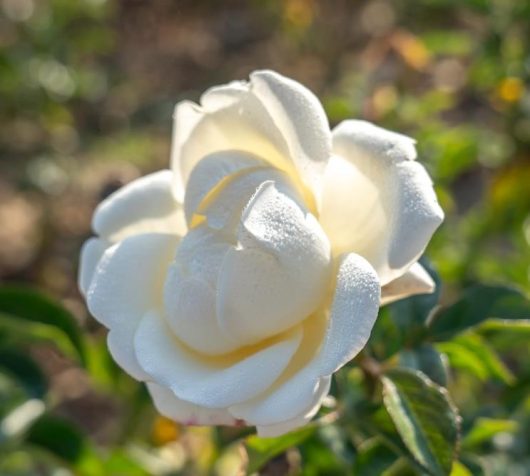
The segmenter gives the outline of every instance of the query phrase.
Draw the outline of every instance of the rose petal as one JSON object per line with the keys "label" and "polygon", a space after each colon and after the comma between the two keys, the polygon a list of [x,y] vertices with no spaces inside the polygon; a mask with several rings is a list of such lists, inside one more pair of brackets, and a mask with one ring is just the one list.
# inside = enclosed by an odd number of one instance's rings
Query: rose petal
{"label": "rose petal", "polygon": [[433,233],[443,219],[443,212],[437,202],[430,178],[424,168],[414,160],[416,153],[412,139],[380,128],[366,122],[349,120],[340,124],[333,130],[333,148],[336,155],[330,162],[324,178],[322,208],[320,218],[321,223],[330,238],[334,252],[339,253],[351,251],[366,257],[379,274],[382,284],[386,284],[402,275],[423,252]]}
{"label": "rose petal", "polygon": [[219,357],[207,359],[184,348],[171,333],[161,316],[155,312],[150,312],[142,319],[135,336],[135,345],[137,359],[141,366],[152,378],[157,383],[172,390],[177,397],[195,404],[211,408],[223,408],[252,398],[269,387],[283,371],[298,347],[301,339],[301,330],[295,331],[282,339],[248,355],[237,354],[223,358]]}
{"label": "rose petal", "polygon": [[188,102],[179,103],[175,108],[172,154],[172,167],[175,172],[175,184],[177,196],[184,196],[184,188],[192,170],[198,162],[211,153],[226,150],[238,150],[253,154],[282,170],[287,171],[306,185],[318,192],[318,180],[330,155],[331,143],[329,128],[325,114],[319,101],[311,92],[298,83],[269,70],[252,73],[250,82],[236,82],[209,90],[201,98],[201,106]]}
{"label": "rose petal", "polygon": [[299,197],[293,184],[289,179],[288,175],[271,167],[261,167],[249,169],[236,176],[231,178],[227,185],[223,187],[215,194],[215,198],[210,202],[207,199],[200,208],[200,215],[205,216],[209,227],[218,230],[223,230],[227,231],[231,230],[235,233],[243,211],[262,184],[267,181],[274,181],[277,189],[293,198],[298,204],[303,204],[303,200]]}
{"label": "rose petal", "polygon": [[80,262],[78,274],[78,286],[82,294],[85,295],[90,285],[97,265],[104,252],[110,245],[108,242],[102,239],[94,238],[90,238],[83,244],[80,255]]}
{"label": "rose petal", "polygon": [[265,70],[252,73],[251,80],[254,94],[259,98],[264,105],[277,126],[284,134],[293,162],[304,183],[308,186],[318,195],[320,190],[320,180],[331,154],[331,138],[327,116],[318,98],[309,90],[299,83],[272,71]]}
{"label": "rose petal", "polygon": [[186,230],[182,206],[174,197],[172,189],[173,175],[170,170],[164,170],[140,178],[126,185],[111,195],[98,206],[94,214],[92,226],[95,233],[108,240],[115,242],[135,234],[156,232],[183,235]]}
{"label": "rose petal", "polygon": [[215,152],[202,159],[192,171],[187,184],[184,202],[186,221],[190,224],[193,216],[207,195],[219,184],[228,178],[245,170],[257,167],[264,166],[265,162],[251,154],[235,150],[229,150],[227,151]]}
{"label": "rose petal", "polygon": [[243,214],[238,246],[230,250],[225,256],[219,276],[217,312],[221,326],[230,334],[238,337],[242,342],[250,344],[287,329],[303,320],[313,312],[322,301],[327,291],[330,269],[330,253],[328,241],[313,215],[303,212],[295,201],[277,189],[273,182],[265,182],[258,190]]}
{"label": "rose petal", "polygon": [[381,305],[385,305],[390,303],[413,295],[422,294],[428,294],[434,292],[435,288],[435,283],[431,277],[421,264],[415,262],[405,274],[389,283],[382,288],[382,292]]}
{"label": "rose petal", "polygon": [[160,305],[164,277],[178,243],[178,238],[172,235],[154,234],[144,234],[129,237],[107,249],[98,264],[87,295],[87,303],[89,310],[94,317],[111,330],[108,339],[110,350],[119,365],[136,378],[141,379],[145,377],[145,373],[139,367],[132,349],[132,343],[135,331],[142,316],[150,309]]}
{"label": "rose petal", "polygon": [[276,166],[284,168],[289,167],[287,146],[282,136],[266,110],[257,98],[249,92],[248,84],[243,88],[234,88],[230,85],[216,88],[205,93],[201,99],[202,106],[186,101],[180,103],[175,107],[172,152],[172,168],[175,173],[175,184],[177,196],[184,196],[184,190],[193,169],[201,160],[213,153],[235,150],[255,156]]}
{"label": "rose petal", "polygon": [[188,425],[235,425],[237,421],[224,409],[212,409],[199,406],[177,398],[173,392],[166,388],[151,382],[147,382],[147,387],[156,408],[159,413],[172,420]]}
{"label": "rose petal", "polygon": [[176,265],[171,268],[165,287],[165,299],[168,324],[176,335],[187,345],[193,349],[206,355],[225,354],[236,350],[241,347],[241,342],[226,332],[218,324],[215,307],[216,300],[215,291],[204,280],[186,276]]}
{"label": "rose petal", "polygon": [[115,328],[110,330],[107,336],[107,343],[108,349],[114,361],[124,370],[135,379],[141,381],[147,381],[150,377],[140,366],[136,358],[133,345],[135,332],[139,321],[136,318],[131,321],[130,325],[123,326],[122,328]]}
{"label": "rose petal", "polygon": [[154,233],[131,236],[107,249],[97,267],[90,287],[87,294],[87,302],[89,310],[102,324],[109,328],[126,325],[133,315],[142,315],[150,309],[159,305],[162,297],[161,291],[167,270],[171,262],[178,244],[178,238],[172,235]]}
{"label": "rose petal", "polygon": [[336,286],[327,329],[320,354],[322,361],[320,365],[320,374],[327,375],[333,373],[356,356],[365,347],[377,317],[380,299],[380,287],[378,277],[371,265],[361,256],[352,253],[343,257],[339,267]]}
{"label": "rose petal", "polygon": [[[178,265],[186,276],[192,277],[203,281],[209,285],[212,289],[217,286],[218,274],[224,258],[226,254],[232,245],[226,240],[226,236],[204,225],[202,225],[189,231],[186,235],[180,242],[174,261],[175,265]],[[171,292],[169,288],[167,291]]]}
{"label": "rose petal", "polygon": [[311,328],[304,327],[304,339],[301,344],[298,354],[293,357],[293,361],[305,353],[309,355],[320,335],[325,334],[317,354],[303,363],[301,368],[291,369],[292,374],[288,373],[281,377],[278,384],[264,395],[260,395],[256,399],[232,406],[229,410],[232,415],[257,425],[270,425],[295,418],[299,414],[300,408],[309,408],[318,392],[318,382],[321,377],[329,376],[349,361],[366,345],[377,316],[379,304],[379,282],[376,273],[365,259],[355,254],[349,254],[343,258],[339,268],[335,292],[329,318],[324,329],[315,321],[316,316],[312,317]]}
{"label": "rose petal", "polygon": [[331,381],[331,377],[322,377],[319,381],[314,393],[314,396],[310,406],[294,418],[285,421],[270,425],[257,425],[257,433],[259,437],[277,437],[306,425],[316,414],[320,408],[323,400],[329,392]]}

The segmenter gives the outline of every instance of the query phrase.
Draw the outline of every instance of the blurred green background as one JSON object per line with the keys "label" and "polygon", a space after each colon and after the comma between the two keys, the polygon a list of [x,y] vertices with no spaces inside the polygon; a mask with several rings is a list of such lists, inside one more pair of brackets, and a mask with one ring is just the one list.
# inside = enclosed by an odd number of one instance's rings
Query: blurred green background
{"label": "blurred green background", "polygon": [[[90,216],[97,202],[123,184],[147,172],[168,166],[172,107],[181,99],[196,100],[206,87],[246,77],[253,69],[272,68],[305,84],[321,99],[333,126],[345,118],[362,118],[417,138],[420,159],[432,175],[446,218],[426,254],[443,281],[441,303],[451,303],[474,283],[509,284],[528,292],[530,257],[530,3],[525,0],[425,0],[421,1],[231,0],[0,0],[0,279],[6,288],[0,292],[0,313],[23,315],[25,325],[5,321],[0,335],[0,474],[58,475],[237,474],[244,458],[236,441],[246,430],[185,429],[156,416],[143,389],[111,363],[104,346],[105,331],[88,315],[76,286],[79,247],[90,234]],[[529,322],[520,321],[520,330],[500,331],[490,322],[488,328],[428,347],[452,365],[450,391],[462,413],[464,433],[483,420],[467,448],[479,456],[452,470],[456,475],[483,474],[528,475],[529,471],[530,373]],[[384,474],[378,467],[351,469],[371,431],[356,433],[357,424],[345,421],[280,445],[261,472],[271,474]],[[392,309],[382,312],[371,352],[380,360],[395,358],[398,349],[403,366],[406,340],[388,341]],[[353,367],[342,372],[347,397],[354,400],[358,369]],[[48,300],[10,284],[34,287],[54,299]],[[14,293],[25,293],[23,309],[13,306]],[[483,289],[474,299],[480,301],[493,293]]]}

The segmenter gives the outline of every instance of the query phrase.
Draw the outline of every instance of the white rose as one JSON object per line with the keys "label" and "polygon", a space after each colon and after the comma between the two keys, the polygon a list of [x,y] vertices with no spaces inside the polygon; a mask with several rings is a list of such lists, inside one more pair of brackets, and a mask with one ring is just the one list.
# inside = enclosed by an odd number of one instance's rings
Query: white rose
{"label": "white rose", "polygon": [[101,203],[94,214],[93,230],[99,237],[88,240],[82,251],[79,281],[91,313],[110,330],[107,344],[116,362],[135,378],[146,382],[158,411],[170,418],[188,424],[221,425],[254,424],[262,437],[278,435],[305,424],[315,415],[329,390],[331,375],[353,358],[366,344],[378,312],[381,294],[383,304],[412,294],[432,292],[433,282],[417,260],[443,217],[428,175],[416,159],[414,140],[361,121],[347,120],[331,131],[319,100],[303,86],[272,71],[253,72],[249,82],[235,82],[206,91],[198,105],[184,100],[176,106],[171,169],[157,172],[128,184]]}

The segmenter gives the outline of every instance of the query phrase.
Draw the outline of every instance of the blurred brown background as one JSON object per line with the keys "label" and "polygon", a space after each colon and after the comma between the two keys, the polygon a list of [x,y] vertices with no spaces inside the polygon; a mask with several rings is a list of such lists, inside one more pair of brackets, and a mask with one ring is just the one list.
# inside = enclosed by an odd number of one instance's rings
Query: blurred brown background
{"label": "blurred brown background", "polygon": [[[360,117],[417,137],[422,158],[435,178],[448,211],[465,212],[483,198],[484,188],[514,165],[521,180],[528,178],[529,104],[525,82],[528,72],[527,44],[528,6],[523,2],[463,2],[459,7],[449,1],[402,2],[289,0],[285,1],[132,1],[2,0],[0,31],[0,80],[1,226],[0,271],[2,279],[33,282],[61,296],[76,297],[75,277],[79,245],[89,233],[90,215],[96,203],[115,188],[142,173],[167,166],[172,108],[181,99],[197,99],[201,91],[213,85],[245,77],[254,69],[271,68],[305,83],[322,99],[333,125],[347,117]],[[465,273],[450,268],[448,278],[465,278]]]}

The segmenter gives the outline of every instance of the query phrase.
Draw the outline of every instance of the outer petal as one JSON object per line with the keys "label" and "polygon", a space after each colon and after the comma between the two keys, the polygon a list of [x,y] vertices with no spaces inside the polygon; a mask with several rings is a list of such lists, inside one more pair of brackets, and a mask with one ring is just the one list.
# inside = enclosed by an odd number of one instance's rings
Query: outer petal
{"label": "outer petal", "polygon": [[145,378],[145,374],[138,365],[132,346],[134,334],[141,318],[149,310],[160,305],[162,295],[161,291],[166,272],[178,243],[178,238],[172,235],[154,234],[144,234],[130,237],[113,246],[106,251],[99,262],[87,294],[87,305],[93,316],[111,330],[108,338],[109,348],[119,365],[136,378],[141,379]]}
{"label": "outer petal", "polygon": [[303,354],[308,352],[307,348],[314,348],[315,342],[323,331],[324,336],[319,352],[307,362],[303,363],[301,368],[292,369],[281,377],[279,383],[270,391],[254,400],[230,407],[229,412],[237,417],[257,425],[269,425],[297,418],[301,408],[310,408],[319,393],[320,378],[330,375],[350,360],[365,346],[376,318],[379,305],[379,282],[376,273],[366,260],[356,254],[350,254],[343,258],[339,268],[335,293],[329,318],[323,330],[313,316],[312,328],[305,328],[305,335],[298,354],[294,356],[293,361],[299,360]]}
{"label": "outer petal", "polygon": [[311,188],[318,182],[318,176],[322,173],[331,151],[329,127],[322,107],[314,95],[301,85],[278,74],[268,71],[260,71],[252,74],[250,82],[236,82],[210,89],[201,97],[201,106],[188,102],[179,103],[175,109],[172,154],[172,167],[175,171],[177,197],[184,197],[184,187],[193,168],[198,162],[211,153],[226,150],[238,150],[253,154],[301,179],[303,183]]}
{"label": "outer petal", "polygon": [[133,345],[134,337],[138,322],[135,317],[128,326],[127,325],[122,328],[115,328],[110,330],[107,336],[107,345],[110,353],[114,361],[131,376],[140,381],[144,381],[149,379],[149,375],[145,373],[139,365],[135,355]]}
{"label": "outer petal", "polygon": [[339,267],[336,286],[327,329],[320,354],[320,374],[327,375],[333,373],[355,357],[366,345],[377,316],[380,299],[380,287],[378,277],[368,262],[360,256],[351,253],[343,258]]}
{"label": "outer petal", "polygon": [[172,392],[168,389],[152,382],[148,382],[147,387],[152,398],[157,411],[168,418],[186,425],[235,425],[237,422],[225,409],[212,409],[198,406],[180,399]]}
{"label": "outer petal", "polygon": [[106,240],[95,238],[89,238],[83,245],[81,252],[78,276],[78,285],[82,294],[85,295],[89,288],[98,263],[105,251],[110,245]]}
{"label": "outer petal", "polygon": [[329,131],[329,124],[324,110],[318,99],[313,93],[296,81],[284,77],[272,71],[258,71],[251,74],[251,79],[254,93],[263,103],[279,129],[284,133],[291,157],[299,174],[301,174],[303,181],[315,192],[320,192],[320,179],[331,154],[331,137]]}
{"label": "outer petal", "polygon": [[201,106],[188,101],[181,102],[175,107],[172,152],[172,168],[175,172],[176,196],[184,198],[184,190],[192,170],[202,159],[213,153],[231,150],[236,150],[259,157],[278,167],[288,168],[289,164],[287,147],[284,139],[261,102],[250,92],[248,83],[242,83],[237,88],[232,85],[215,88],[206,92],[201,98]]}
{"label": "outer petal", "polygon": [[286,421],[270,425],[257,425],[257,431],[259,437],[276,437],[294,430],[307,424],[316,414],[320,408],[322,400],[328,395],[331,383],[331,377],[322,377],[319,382],[310,406],[307,408],[296,417]]}
{"label": "outer petal", "polygon": [[238,353],[224,358],[218,357],[207,359],[184,348],[177,339],[173,337],[160,315],[155,312],[150,312],[142,320],[136,333],[134,344],[137,358],[141,366],[152,378],[157,383],[172,390],[177,397],[200,406],[211,408],[223,408],[250,399],[267,389],[278,377],[286,367],[299,345],[301,337],[301,331],[295,331],[260,350],[253,353],[243,350],[242,356]]}
{"label": "outer petal", "polygon": [[393,281],[389,283],[382,288],[382,292],[381,305],[385,305],[398,300],[417,294],[428,294],[434,292],[435,288],[435,282],[419,262],[413,264],[405,274]]}
{"label": "outer petal", "polygon": [[322,209],[320,220],[331,241],[336,253],[352,251],[365,257],[377,271],[383,284],[387,284],[403,274],[424,250],[433,233],[443,219],[443,212],[437,202],[430,178],[423,167],[415,161],[416,153],[413,140],[362,121],[345,121],[333,130],[333,148],[336,155],[329,164],[324,180]]}
{"label": "outer petal", "polygon": [[98,206],[94,214],[92,226],[94,231],[102,237],[110,241],[118,241],[128,236],[143,233],[156,232],[182,235],[186,230],[182,206],[174,197],[172,185],[173,177],[171,170],[164,170],[140,178],[126,185],[111,195]]}

